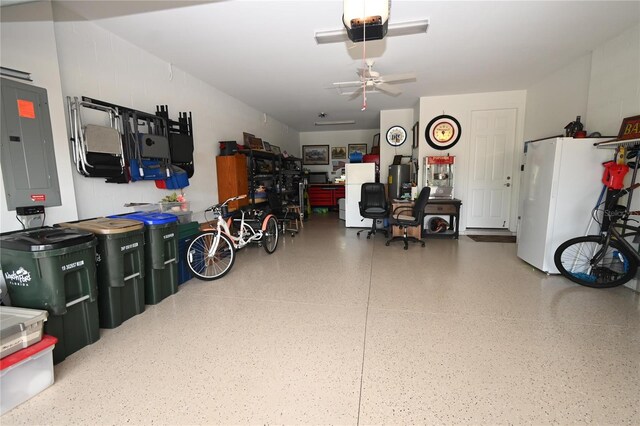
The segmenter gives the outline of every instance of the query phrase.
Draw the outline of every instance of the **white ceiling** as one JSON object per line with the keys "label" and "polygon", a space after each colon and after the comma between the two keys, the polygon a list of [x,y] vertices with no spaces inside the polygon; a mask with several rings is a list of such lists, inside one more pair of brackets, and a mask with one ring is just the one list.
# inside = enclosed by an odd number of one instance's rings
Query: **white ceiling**
{"label": "white ceiling", "polygon": [[[390,23],[428,18],[431,23],[426,34],[388,38],[366,43],[366,57],[375,59],[374,69],[383,74],[417,72],[417,81],[400,85],[404,93],[396,97],[380,94],[368,95],[367,110],[361,112],[362,98],[352,100],[332,89],[332,82],[355,80],[357,68],[362,66],[363,44],[348,42],[316,45],[314,31],[341,29],[342,1],[216,1],[212,2],[146,1],[57,1],[68,9],[194,75],[215,87],[299,131],[362,129],[377,128],[380,109],[413,108],[421,96],[443,95],[525,89],[640,21],[640,1],[588,1],[493,2],[425,1],[392,1]],[[315,127],[320,111],[329,114],[324,120],[356,120],[356,125]]]}

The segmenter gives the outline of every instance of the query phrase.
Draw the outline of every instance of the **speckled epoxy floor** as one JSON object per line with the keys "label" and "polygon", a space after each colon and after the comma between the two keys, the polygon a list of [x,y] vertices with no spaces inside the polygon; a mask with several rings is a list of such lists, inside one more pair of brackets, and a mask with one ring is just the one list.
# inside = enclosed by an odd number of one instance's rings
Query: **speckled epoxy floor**
{"label": "speckled epoxy floor", "polygon": [[181,286],[179,292],[113,330],[102,330],[100,341],[77,352],[55,367],[56,384],[0,418],[0,424],[348,424],[413,423],[436,424],[577,424],[640,424],[640,296],[625,288],[596,291],[536,271],[515,256],[515,244],[477,243],[463,236],[459,241],[430,239],[424,249],[414,245],[404,252],[401,242],[386,248],[381,234],[370,240],[355,237],[356,230],[340,227],[334,215],[312,217],[298,237],[285,237],[275,254],[269,256],[260,248],[242,250],[231,273],[221,280],[212,282],[191,281]]}

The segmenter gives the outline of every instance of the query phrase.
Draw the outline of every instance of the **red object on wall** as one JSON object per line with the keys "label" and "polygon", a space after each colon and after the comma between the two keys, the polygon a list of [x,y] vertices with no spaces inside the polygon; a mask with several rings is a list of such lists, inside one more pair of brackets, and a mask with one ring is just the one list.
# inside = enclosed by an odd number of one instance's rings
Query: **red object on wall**
{"label": "red object on wall", "polygon": [[380,163],[380,155],[376,154],[366,154],[368,155],[364,155],[362,161],[364,163],[374,163],[378,165],[379,167]]}
{"label": "red object on wall", "polygon": [[602,181],[605,186],[610,189],[622,189],[624,186],[624,178],[629,169],[628,165],[623,165],[617,164],[613,161],[603,163],[605,170],[603,176]]}

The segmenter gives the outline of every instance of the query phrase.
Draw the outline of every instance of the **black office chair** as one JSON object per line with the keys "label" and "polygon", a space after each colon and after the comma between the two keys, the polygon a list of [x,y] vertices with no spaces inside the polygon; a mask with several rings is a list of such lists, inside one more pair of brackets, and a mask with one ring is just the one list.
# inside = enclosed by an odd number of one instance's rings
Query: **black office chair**
{"label": "black office chair", "polygon": [[291,221],[296,219],[295,217],[295,213],[289,211],[286,205],[282,201],[281,197],[277,193],[269,191],[267,194],[267,199],[269,206],[270,211],[276,218],[278,222],[279,227],[283,233],[290,232],[292,237],[299,231],[296,229],[290,229],[289,225]]}
{"label": "black office chair", "polygon": [[386,242],[387,247],[393,241],[403,240],[404,244],[404,249],[408,250],[408,241],[419,242],[423,248],[425,244],[424,240],[413,237],[409,237],[407,234],[407,228],[411,226],[420,226],[421,229],[425,214],[424,210],[427,204],[430,194],[430,187],[424,187],[421,191],[413,207],[407,206],[399,206],[393,210],[390,221],[391,225],[401,226],[403,230],[403,236],[397,236],[393,237]]}
{"label": "black office chair", "polygon": [[[361,200],[359,203],[359,208],[360,214],[363,218],[372,219],[372,225],[367,234],[367,238],[368,240],[373,233],[375,235],[377,231],[376,223],[377,219],[384,219],[388,217],[389,213],[389,207],[386,198],[384,185],[380,183],[364,183],[361,187]],[[386,229],[379,230],[388,238],[388,233]],[[365,230],[360,230],[357,234],[358,237]]]}

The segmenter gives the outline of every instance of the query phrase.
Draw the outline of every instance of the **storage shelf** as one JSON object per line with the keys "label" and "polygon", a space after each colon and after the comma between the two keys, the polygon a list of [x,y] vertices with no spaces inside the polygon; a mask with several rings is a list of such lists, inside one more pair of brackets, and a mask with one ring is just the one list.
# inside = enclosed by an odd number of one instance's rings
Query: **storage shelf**
{"label": "storage shelf", "polygon": [[640,139],[619,140],[615,139],[614,140],[594,143],[594,146],[601,149],[606,148],[616,148],[619,146],[640,145]]}

